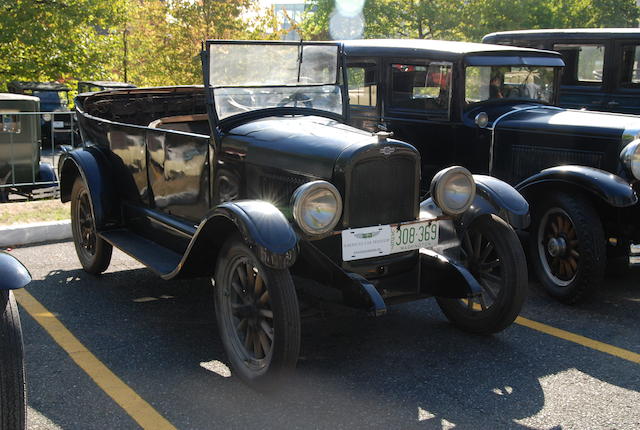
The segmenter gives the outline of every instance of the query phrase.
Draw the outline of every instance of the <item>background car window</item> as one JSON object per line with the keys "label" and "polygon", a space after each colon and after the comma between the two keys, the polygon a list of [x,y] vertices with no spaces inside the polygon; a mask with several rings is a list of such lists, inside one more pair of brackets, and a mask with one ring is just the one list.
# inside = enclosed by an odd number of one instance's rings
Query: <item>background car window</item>
{"label": "background car window", "polygon": [[556,69],[552,67],[532,66],[470,66],[465,68],[465,103],[468,105],[488,100],[507,99],[533,100],[547,102],[551,102],[554,97],[554,84]]}
{"label": "background car window", "polygon": [[451,64],[434,63],[427,65],[391,64],[392,87],[391,106],[397,108],[444,113],[448,112],[450,100]]}
{"label": "background car window", "polygon": [[364,66],[348,66],[348,81],[349,101],[351,105],[354,105],[370,107],[375,107],[377,98],[376,72],[375,65],[368,65]]}
{"label": "background car window", "polygon": [[21,132],[20,121],[19,116],[14,114],[2,114],[2,122],[0,130],[5,133],[9,133],[18,134]]}
{"label": "background car window", "polygon": [[622,63],[620,81],[620,86],[635,86],[640,83],[640,66],[639,62],[640,54],[640,46],[636,45],[625,45],[623,49]]}
{"label": "background car window", "polygon": [[555,44],[553,49],[559,52],[563,55],[566,66],[562,78],[562,83],[569,85],[579,83],[602,83],[604,59],[604,45],[588,44]]}

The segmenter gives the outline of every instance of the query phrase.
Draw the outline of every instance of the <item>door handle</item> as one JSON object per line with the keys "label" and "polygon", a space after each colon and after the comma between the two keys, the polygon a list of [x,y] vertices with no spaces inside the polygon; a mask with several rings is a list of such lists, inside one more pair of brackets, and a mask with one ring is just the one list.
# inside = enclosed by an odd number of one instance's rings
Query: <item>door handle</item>
{"label": "door handle", "polygon": [[614,107],[620,105],[620,103],[616,101],[611,101],[606,104],[610,107]]}

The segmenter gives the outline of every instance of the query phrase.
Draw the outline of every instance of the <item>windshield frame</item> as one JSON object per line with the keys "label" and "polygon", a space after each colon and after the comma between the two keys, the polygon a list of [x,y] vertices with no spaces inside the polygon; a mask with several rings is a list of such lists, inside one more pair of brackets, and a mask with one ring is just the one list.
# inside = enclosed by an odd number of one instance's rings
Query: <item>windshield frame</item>
{"label": "windshield frame", "polygon": [[[346,121],[348,105],[348,93],[345,92],[346,70],[344,63],[343,46],[337,42],[270,41],[220,40],[207,40],[203,45],[203,49],[201,55],[203,74],[210,120],[215,126],[220,126],[241,123],[268,116],[297,115],[314,115],[327,117],[342,122]],[[212,56],[211,45],[255,45],[296,46],[303,50],[305,46],[328,46],[336,48],[336,71],[335,82],[328,83],[308,84],[300,85],[296,84],[236,85],[211,85],[211,60]],[[284,106],[260,108],[250,111],[233,114],[220,119],[215,101],[215,91],[232,88],[243,89],[285,88],[289,89],[322,87],[332,85],[340,90],[340,112],[332,112],[327,110],[317,109],[301,106],[288,107]]]}

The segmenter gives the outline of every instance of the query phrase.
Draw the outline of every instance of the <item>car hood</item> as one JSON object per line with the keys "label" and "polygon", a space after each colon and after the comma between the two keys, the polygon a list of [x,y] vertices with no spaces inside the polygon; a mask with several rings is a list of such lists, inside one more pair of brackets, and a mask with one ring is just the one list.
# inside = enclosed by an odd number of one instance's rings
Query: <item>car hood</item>
{"label": "car hood", "polygon": [[600,136],[610,138],[621,138],[625,130],[640,130],[640,119],[634,116],[590,111],[560,109],[545,106],[532,106],[511,111],[494,120],[494,126],[496,130],[508,129],[521,131],[528,130],[538,133],[545,132],[545,133],[570,134],[586,136]]}
{"label": "car hood", "polygon": [[[313,177],[327,179],[331,178],[336,161],[343,153],[358,150],[370,145],[379,143],[375,135],[343,124],[337,121],[321,117],[311,116],[309,117],[271,117],[245,124],[232,129],[223,137],[222,149],[225,154],[241,158],[248,163],[265,166]],[[407,145],[396,141],[384,141],[383,145]]]}

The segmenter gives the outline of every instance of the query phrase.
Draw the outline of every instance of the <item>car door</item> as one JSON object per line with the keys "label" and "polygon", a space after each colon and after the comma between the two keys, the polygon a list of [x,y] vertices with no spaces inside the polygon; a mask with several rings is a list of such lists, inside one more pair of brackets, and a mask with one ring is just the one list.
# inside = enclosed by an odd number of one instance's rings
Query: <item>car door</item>
{"label": "car door", "polygon": [[611,92],[604,110],[609,110],[615,112],[634,114],[640,114],[640,41],[626,40],[614,41],[614,45],[612,50],[613,56],[612,64],[618,65],[612,74],[612,79]]}
{"label": "car door", "polygon": [[382,62],[381,74],[385,82],[383,105],[381,123],[389,130],[394,132],[394,137],[412,144],[421,152],[422,178],[424,184],[428,184],[437,171],[452,164],[455,153],[454,136],[454,128],[451,123],[451,89],[453,64],[449,62],[424,59],[390,58]]}
{"label": "car door", "polygon": [[562,75],[560,89],[559,105],[563,107],[578,109],[586,108],[590,110],[607,110],[609,76],[612,72],[611,67],[607,67],[611,50],[609,42],[598,42],[586,40],[558,40],[549,48],[562,53],[565,64],[565,68]]}
{"label": "car door", "polygon": [[379,80],[378,59],[372,58],[350,57],[347,62],[347,73],[349,100],[349,124],[355,127],[374,132],[378,131],[378,127],[380,120],[380,85]]}

